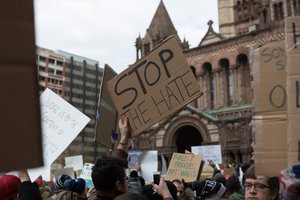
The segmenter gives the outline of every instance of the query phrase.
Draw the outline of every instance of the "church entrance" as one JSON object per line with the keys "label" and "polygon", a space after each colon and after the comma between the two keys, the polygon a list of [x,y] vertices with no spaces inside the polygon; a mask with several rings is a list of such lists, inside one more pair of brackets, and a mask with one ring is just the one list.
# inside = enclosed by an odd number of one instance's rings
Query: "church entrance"
{"label": "church entrance", "polygon": [[186,150],[191,151],[191,147],[194,146],[200,146],[203,141],[201,134],[195,127],[188,125],[184,126],[183,126],[177,129],[175,133],[175,136],[177,136],[176,142],[177,150],[178,153],[184,153],[185,151]]}

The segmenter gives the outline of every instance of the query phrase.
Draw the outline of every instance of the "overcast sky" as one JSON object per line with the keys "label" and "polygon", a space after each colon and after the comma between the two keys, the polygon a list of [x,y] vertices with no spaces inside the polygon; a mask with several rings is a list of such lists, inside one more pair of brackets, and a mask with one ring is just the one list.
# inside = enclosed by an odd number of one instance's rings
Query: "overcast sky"
{"label": "overcast sky", "polygon": [[[140,34],[143,38],[159,4],[160,0],[34,0],[35,12],[35,20],[36,42],[38,46],[54,50],[62,50],[99,61],[99,66],[102,67],[107,64],[114,68],[118,73],[126,69],[129,64],[134,64],[136,57],[135,40]],[[208,28],[207,23],[211,18],[214,22],[213,27],[218,33],[218,27],[217,0],[162,0],[182,41],[184,37],[189,41],[191,47],[196,47],[204,36]]]}

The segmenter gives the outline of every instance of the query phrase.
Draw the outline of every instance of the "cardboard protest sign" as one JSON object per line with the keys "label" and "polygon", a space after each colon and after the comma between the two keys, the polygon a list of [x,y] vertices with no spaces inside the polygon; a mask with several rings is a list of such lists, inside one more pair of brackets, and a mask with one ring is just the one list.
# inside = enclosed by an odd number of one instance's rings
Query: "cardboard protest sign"
{"label": "cardboard protest sign", "polygon": [[93,185],[91,174],[92,174],[92,169],[94,165],[95,164],[89,163],[85,163],[82,170],[80,175],[79,177],[84,179],[86,183],[87,188],[91,188],[95,187]]}
{"label": "cardboard protest sign", "polygon": [[253,63],[251,68],[251,72],[253,77],[252,86],[254,92],[253,96],[254,96],[253,100],[254,110],[256,114],[260,114],[266,112],[277,111],[286,111],[286,72],[286,56],[285,49],[283,41],[275,41],[277,42],[272,42],[254,50],[253,51]]}
{"label": "cardboard protest sign", "polygon": [[1,159],[0,171],[8,171],[43,166],[40,112],[38,86],[38,75],[36,63],[34,23],[33,0],[22,1],[14,0],[2,2],[0,8],[1,16],[0,20],[1,32],[0,42],[1,46],[0,53],[0,79],[1,101],[0,108],[1,112],[0,141],[0,161]]}
{"label": "cardboard protest sign", "polygon": [[65,167],[74,167],[72,168],[76,171],[77,170],[81,170],[83,167],[83,157],[82,155],[79,155],[75,156],[65,157]]}
{"label": "cardboard protest sign", "polygon": [[[256,175],[277,176],[282,169],[286,168],[287,160],[287,139],[286,135],[287,129],[287,105],[286,80],[287,76],[286,69],[286,55],[284,41],[275,41],[253,50],[252,59],[254,61],[251,67],[253,78],[252,84],[254,100],[253,99],[254,113],[252,120],[252,127],[254,135],[252,144],[255,154],[255,171]],[[270,168],[265,166],[273,166]]]}
{"label": "cardboard protest sign", "polygon": [[99,97],[98,108],[99,117],[96,121],[96,128],[95,141],[104,145],[108,147],[112,147],[112,141],[111,137],[113,132],[116,132],[117,117],[117,111],[113,104],[110,96],[107,89],[107,82],[117,75],[117,74],[112,68],[105,64],[103,78],[101,84]]}
{"label": "cardboard protest sign", "polygon": [[199,172],[202,157],[201,155],[187,154],[173,153],[169,166],[167,171],[166,178],[170,180],[179,179],[179,180],[184,179],[186,183],[187,182],[191,182],[197,179]]}
{"label": "cardboard protest sign", "polygon": [[45,170],[51,166],[51,165],[57,158],[70,144],[77,136],[90,120],[87,116],[82,113],[77,109],[49,89],[46,89],[40,97],[41,107],[41,115],[43,135],[43,143],[44,167],[29,170],[29,173],[31,180],[35,180]]}
{"label": "cardboard protest sign", "polygon": [[299,123],[300,117],[300,73],[299,65],[300,59],[300,16],[290,17],[285,18],[285,26],[287,61],[287,88],[288,110],[287,147],[287,166],[300,165],[300,127]]}
{"label": "cardboard protest sign", "polygon": [[175,37],[174,36],[168,38],[146,56],[141,59],[132,65],[120,74],[107,83],[108,89],[115,106],[120,117],[128,116],[132,136],[136,136],[144,130],[148,128],[195,99],[200,96],[200,90],[193,73],[189,66]]}
{"label": "cardboard protest sign", "polygon": [[222,161],[221,146],[219,145],[204,145],[202,146],[192,146],[191,149],[193,154],[198,155],[198,154],[202,155],[204,161],[206,166],[209,162],[209,161],[213,161],[215,165],[216,164],[220,164],[224,163]]}

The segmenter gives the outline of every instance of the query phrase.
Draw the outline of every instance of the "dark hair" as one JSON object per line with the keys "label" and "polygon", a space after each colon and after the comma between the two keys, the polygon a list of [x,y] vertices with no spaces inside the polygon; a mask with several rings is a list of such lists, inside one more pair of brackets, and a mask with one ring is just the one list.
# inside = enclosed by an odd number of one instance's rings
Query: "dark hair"
{"label": "dark hair", "polygon": [[116,197],[114,200],[147,200],[145,197],[139,194],[129,193],[126,193],[122,194]]}
{"label": "dark hair", "polygon": [[123,160],[116,158],[110,157],[104,156],[106,157],[98,158],[92,170],[92,178],[94,186],[96,190],[104,190],[109,191],[114,190],[116,182],[119,180],[121,181],[125,181],[126,173],[125,174],[126,165]]}
{"label": "dark hair", "polygon": [[234,174],[232,175],[231,175],[228,179],[226,183],[226,187],[227,191],[231,194],[240,190],[241,188],[238,176]]}
{"label": "dark hair", "polygon": [[[274,176],[275,177],[268,177],[267,182],[267,183],[269,186],[272,192],[275,192],[276,194],[275,200],[279,199],[279,181],[278,177]],[[248,177],[248,179],[257,179],[257,175],[256,177],[255,172],[254,164],[252,165],[247,169],[245,174],[244,175],[245,181]]]}

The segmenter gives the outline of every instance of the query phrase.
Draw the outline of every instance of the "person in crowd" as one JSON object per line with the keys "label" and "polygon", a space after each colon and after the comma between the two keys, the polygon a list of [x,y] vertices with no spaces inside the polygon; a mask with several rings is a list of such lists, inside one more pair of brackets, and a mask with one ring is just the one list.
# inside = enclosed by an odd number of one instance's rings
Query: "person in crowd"
{"label": "person in crowd", "polygon": [[89,194],[88,200],[112,200],[118,196],[128,191],[128,185],[127,181],[126,171],[128,164],[127,158],[128,156],[128,145],[130,134],[128,124],[128,120],[126,117],[124,120],[120,119],[119,122],[120,136],[121,134],[120,140],[116,149],[112,152],[111,156],[105,156],[98,158],[92,170],[92,179],[94,186],[95,190]]}
{"label": "person in crowd", "polygon": [[159,185],[155,184],[154,185],[150,184],[143,186],[140,194],[145,197],[146,197],[147,200],[177,200],[177,190],[175,185],[170,181],[166,180],[161,176],[160,178]]}
{"label": "person in crowd", "polygon": [[279,182],[278,177],[258,176],[255,175],[254,169],[254,165],[251,165],[248,169],[244,175],[245,177],[245,182],[244,186],[245,192],[245,199],[247,200],[251,199],[262,200],[278,200],[279,198]]}
{"label": "person in crowd", "polygon": [[54,191],[57,190],[63,190],[67,188],[65,186],[64,183],[66,180],[71,180],[72,178],[68,175],[64,174],[60,174],[62,175],[59,175],[54,183]]}
{"label": "person in crowd", "polygon": [[131,193],[126,193],[122,194],[116,197],[114,200],[147,200],[145,197],[139,194]]}
{"label": "person in crowd", "polygon": [[64,182],[65,188],[70,191],[75,192],[80,195],[80,196],[85,197],[86,185],[85,180],[81,178],[78,178],[74,179],[69,179]]}
{"label": "person in crowd", "polygon": [[0,199],[3,200],[13,200],[17,199],[18,191],[18,187],[21,182],[20,178],[14,175],[7,174],[3,174],[5,175],[0,176]]}
{"label": "person in crowd", "polygon": [[219,200],[217,199],[222,199],[224,194],[225,194],[226,189],[224,185],[218,182],[210,180],[205,180],[201,181],[197,180],[192,183],[192,187],[195,192],[196,192],[195,197],[195,199],[214,199]]}
{"label": "person in crowd", "polygon": [[38,184],[34,181],[35,182],[31,182],[29,175],[27,170],[19,170],[18,173],[19,179],[20,177],[21,182],[18,187],[19,192],[18,197],[19,200],[42,200],[42,197],[40,193]]}
{"label": "person in crowd", "polygon": [[227,187],[226,186],[226,179],[223,174],[219,173],[217,173],[213,176],[212,180],[220,183],[224,185],[223,186]]}
{"label": "person in crowd", "polygon": [[236,174],[232,174],[228,179],[226,183],[226,191],[228,198],[226,199],[231,200],[244,200],[244,194],[243,196],[241,189],[242,191],[241,185],[239,179],[239,178]]}
{"label": "person in crowd", "polygon": [[177,192],[177,199],[180,200],[187,200],[188,198],[185,194],[185,189],[183,181],[182,181],[178,179],[174,179],[173,181],[172,179],[172,183],[176,186]]}
{"label": "person in crowd", "polygon": [[283,169],[280,173],[279,178],[280,186],[280,190],[279,195],[281,200],[300,200],[300,165],[294,165],[294,166]]}
{"label": "person in crowd", "polygon": [[128,178],[128,182],[129,180],[128,185],[129,183],[128,188],[128,192],[137,194],[140,193],[141,189],[141,187],[145,185],[145,179],[144,181],[143,177],[139,176],[137,171],[136,170],[132,170],[130,173],[129,177]]}

